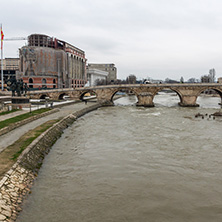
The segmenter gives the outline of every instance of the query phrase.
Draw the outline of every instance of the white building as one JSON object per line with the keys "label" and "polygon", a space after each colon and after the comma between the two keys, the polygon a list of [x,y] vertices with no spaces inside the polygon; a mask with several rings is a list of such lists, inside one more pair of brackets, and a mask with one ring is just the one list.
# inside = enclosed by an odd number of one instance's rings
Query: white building
{"label": "white building", "polygon": [[107,81],[110,82],[115,82],[117,79],[117,67],[116,69],[115,64],[111,63],[105,64],[101,64],[89,63],[88,66],[89,68],[96,69],[108,72]]}
{"label": "white building", "polygon": [[99,80],[107,80],[107,77],[109,73],[108,72],[93,68],[87,68],[87,78],[88,84],[86,85],[90,86],[94,86],[96,85],[96,81]]}

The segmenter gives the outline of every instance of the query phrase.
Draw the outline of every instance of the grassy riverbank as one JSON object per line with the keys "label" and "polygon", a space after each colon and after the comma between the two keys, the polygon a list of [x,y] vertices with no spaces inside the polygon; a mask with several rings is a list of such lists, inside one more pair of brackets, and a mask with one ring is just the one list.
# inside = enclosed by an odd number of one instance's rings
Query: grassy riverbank
{"label": "grassy riverbank", "polygon": [[5,111],[0,113],[0,117],[1,115],[5,115],[19,111],[21,111],[21,109],[14,109],[10,111]]}
{"label": "grassy riverbank", "polygon": [[54,124],[60,120],[57,119],[53,119],[55,120],[51,120],[35,128],[36,129],[31,130],[18,139],[18,140],[11,145],[9,146],[0,153],[0,180],[4,174],[11,168],[16,161],[18,157],[27,146],[32,143],[33,139],[34,140],[49,128]]}
{"label": "grassy riverbank", "polygon": [[8,126],[11,124],[14,124],[15,123],[23,120],[36,115],[46,112],[50,110],[50,108],[42,108],[44,109],[35,110],[31,112],[16,116],[9,119],[4,120],[0,122],[0,129]]}

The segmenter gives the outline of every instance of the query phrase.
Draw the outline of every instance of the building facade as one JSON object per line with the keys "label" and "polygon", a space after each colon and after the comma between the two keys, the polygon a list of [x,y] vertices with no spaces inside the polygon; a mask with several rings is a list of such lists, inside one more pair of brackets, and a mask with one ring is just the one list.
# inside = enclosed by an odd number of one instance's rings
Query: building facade
{"label": "building facade", "polygon": [[106,81],[107,80],[108,72],[92,68],[87,67],[87,80],[88,86],[93,86],[97,85],[97,81],[101,81],[102,80]]}
{"label": "building facade", "polygon": [[99,64],[89,63],[88,66],[89,68],[96,69],[108,72],[107,81],[110,82],[115,82],[117,79],[117,67],[116,69],[115,64]]}
{"label": "building facade", "polygon": [[[4,59],[3,60],[3,72],[4,82],[11,78],[12,77],[16,77],[16,73],[18,73],[19,69],[19,62],[20,62],[19,58],[6,58]],[[0,60],[0,66],[2,70],[1,63],[1,58]],[[1,80],[1,76],[0,74],[0,78]]]}
{"label": "building facade", "polygon": [[20,63],[18,79],[22,78],[24,83],[27,83],[29,87],[34,89],[43,88],[71,88],[80,87],[84,86],[87,80],[86,77],[86,60],[84,51],[83,51],[72,45],[66,42],[46,35],[37,34],[33,34],[28,37],[28,46],[22,47],[19,51]]}

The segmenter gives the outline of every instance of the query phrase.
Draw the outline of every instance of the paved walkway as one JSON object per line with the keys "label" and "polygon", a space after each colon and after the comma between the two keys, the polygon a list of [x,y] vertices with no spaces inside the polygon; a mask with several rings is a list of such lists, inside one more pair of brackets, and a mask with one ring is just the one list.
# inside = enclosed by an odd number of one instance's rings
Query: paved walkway
{"label": "paved walkway", "polygon": [[[1,136],[0,137],[0,152],[20,138],[21,136],[30,130],[33,129],[47,121],[64,117],[74,112],[91,105],[96,104],[88,102],[87,105],[83,102],[79,102],[71,105],[67,105],[59,108],[59,112],[54,113],[36,120],[20,127],[15,129],[12,131],[8,133]],[[19,111],[15,113],[19,113],[21,111]]]}
{"label": "paved walkway", "polygon": [[[10,113],[5,115],[1,115],[0,117],[0,121],[6,120],[7,119],[12,118],[16,116],[21,115],[25,113],[30,112],[30,108],[25,108],[22,110],[20,110],[16,112]],[[77,101],[73,101],[69,100],[71,101],[59,102],[54,102],[53,106],[55,107],[57,106],[61,106],[62,104],[64,105],[66,104],[75,102],[78,103]],[[47,107],[44,105],[40,105],[38,106],[32,106],[31,110],[32,109],[33,110]]]}
{"label": "paved walkway", "polygon": [[0,121],[6,120],[7,119],[12,118],[16,116],[21,115],[30,111],[27,110],[21,110],[11,113],[3,115],[0,116]]}

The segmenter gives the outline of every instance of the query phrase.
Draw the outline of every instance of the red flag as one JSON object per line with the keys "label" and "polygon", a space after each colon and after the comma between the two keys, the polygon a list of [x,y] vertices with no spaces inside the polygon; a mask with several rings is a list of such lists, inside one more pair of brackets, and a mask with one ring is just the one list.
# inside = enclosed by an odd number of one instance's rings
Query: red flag
{"label": "red flag", "polygon": [[3,35],[2,26],[1,29],[1,50],[3,46],[4,33]]}

